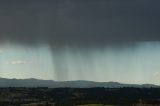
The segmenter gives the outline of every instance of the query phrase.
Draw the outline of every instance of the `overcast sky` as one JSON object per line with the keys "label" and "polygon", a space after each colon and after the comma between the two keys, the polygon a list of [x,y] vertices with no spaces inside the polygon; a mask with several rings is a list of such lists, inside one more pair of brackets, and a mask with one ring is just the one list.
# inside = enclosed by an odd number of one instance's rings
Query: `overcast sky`
{"label": "overcast sky", "polygon": [[106,81],[118,81],[126,83],[149,83],[160,84],[160,62],[159,64],[160,56],[160,13],[160,0],[1,0],[0,3],[0,76],[8,78],[34,78],[60,80],[81,80]]}

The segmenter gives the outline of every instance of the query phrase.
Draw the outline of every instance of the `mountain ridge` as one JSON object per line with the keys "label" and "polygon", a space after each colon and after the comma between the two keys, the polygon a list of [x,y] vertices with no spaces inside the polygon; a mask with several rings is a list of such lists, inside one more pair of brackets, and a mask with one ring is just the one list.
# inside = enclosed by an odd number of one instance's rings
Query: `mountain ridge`
{"label": "mountain ridge", "polygon": [[64,81],[45,80],[32,78],[26,79],[18,79],[14,78],[12,79],[4,78],[0,78],[0,87],[41,87],[58,88],[62,88],[66,87],[73,88],[89,88],[96,87],[113,88],[117,88],[128,87],[145,88],[155,87],[156,88],[160,88],[160,86],[159,85],[149,84],[126,84],[118,82],[108,81],[110,82],[99,82],[83,80]]}

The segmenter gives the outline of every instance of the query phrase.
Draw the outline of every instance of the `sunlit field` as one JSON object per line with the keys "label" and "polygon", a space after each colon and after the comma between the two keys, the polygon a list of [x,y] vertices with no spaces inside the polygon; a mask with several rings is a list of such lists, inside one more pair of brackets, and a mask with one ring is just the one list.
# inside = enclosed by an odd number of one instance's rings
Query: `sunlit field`
{"label": "sunlit field", "polygon": [[76,105],[79,106],[117,106],[115,105],[109,105],[97,104],[88,104],[86,105]]}

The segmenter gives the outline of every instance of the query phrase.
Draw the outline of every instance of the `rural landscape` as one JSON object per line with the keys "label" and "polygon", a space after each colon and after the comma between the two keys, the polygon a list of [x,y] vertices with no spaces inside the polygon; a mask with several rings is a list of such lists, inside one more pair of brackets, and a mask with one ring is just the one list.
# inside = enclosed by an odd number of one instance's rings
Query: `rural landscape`
{"label": "rural landscape", "polygon": [[[160,86],[151,84],[145,84],[141,85],[135,84],[126,84],[115,82],[104,82],[82,81],[63,81],[65,82],[47,80],[33,79],[12,79],[0,78],[0,106],[159,106],[160,104]],[[6,82],[5,85],[1,82]]]}
{"label": "rural landscape", "polygon": [[0,106],[160,106],[160,0],[0,0]]}
{"label": "rural landscape", "polygon": [[11,87],[9,88],[0,88],[0,105],[3,106],[159,106],[160,104],[160,88],[49,88],[45,87],[31,88],[17,88]]}

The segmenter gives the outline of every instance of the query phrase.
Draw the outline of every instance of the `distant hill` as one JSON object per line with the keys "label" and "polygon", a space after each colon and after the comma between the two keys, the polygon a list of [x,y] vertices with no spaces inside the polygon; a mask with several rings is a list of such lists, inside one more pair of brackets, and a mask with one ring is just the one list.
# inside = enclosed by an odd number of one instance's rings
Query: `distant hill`
{"label": "distant hill", "polygon": [[160,87],[160,86],[151,84],[141,84],[143,85],[135,84],[126,84],[115,82],[101,82],[87,81],[83,80],[71,81],[59,81],[47,80],[33,79],[35,78],[27,79],[14,79],[0,78],[0,87],[45,87],[56,88],[63,87],[80,88],[85,88],[98,87],[113,88],[130,87],[145,88],[156,87]]}

